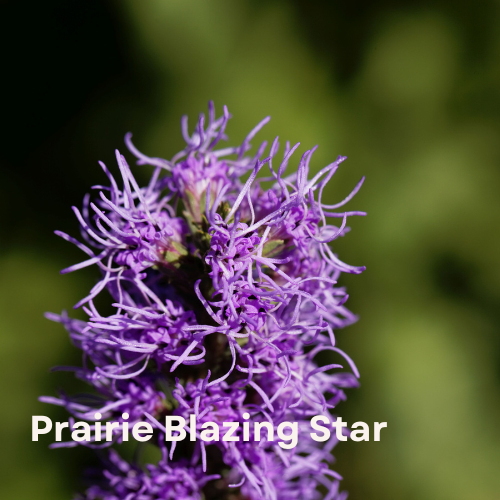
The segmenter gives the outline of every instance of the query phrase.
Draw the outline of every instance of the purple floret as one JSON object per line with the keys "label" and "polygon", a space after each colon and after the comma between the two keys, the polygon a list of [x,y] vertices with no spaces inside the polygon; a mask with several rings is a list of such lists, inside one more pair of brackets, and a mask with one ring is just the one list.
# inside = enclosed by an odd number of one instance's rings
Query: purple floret
{"label": "purple floret", "polygon": [[[96,411],[106,420],[122,422],[122,413],[129,413],[128,424],[146,420],[155,426],[155,442],[161,449],[161,459],[155,464],[140,465],[124,461],[112,447],[100,481],[89,488],[82,498],[89,500],[217,499],[236,500],[344,499],[347,495],[339,492],[340,476],[330,468],[334,438],[325,443],[312,441],[308,419],[316,415],[328,415],[346,397],[344,389],[358,387],[358,371],[350,358],[335,345],[334,331],[355,322],[357,317],[344,306],[349,295],[337,283],[341,273],[361,273],[364,269],[340,261],[330,244],[348,231],[347,218],[365,212],[339,211],[361,187],[363,179],[343,202],[328,205],[323,202],[323,190],[345,158],[341,157],[312,176],[308,169],[314,149],[304,153],[295,172],[287,174],[288,164],[298,146],[286,143],[282,160],[278,161],[278,138],[269,146],[264,141],[254,156],[247,155],[252,138],[269,121],[268,117],[256,126],[239,147],[216,148],[221,140],[226,140],[225,129],[230,116],[226,108],[218,120],[211,102],[206,126],[203,114],[190,137],[186,117],[181,121],[186,148],[169,161],[145,156],[134,147],[128,134],[125,142],[140,164],[154,167],[148,186],[139,187],[123,155],[115,153],[122,180],[120,185],[102,162],[110,186],[93,186],[97,196],[86,196],[82,210],[73,207],[81,228],[82,242],[62,232],[55,233],[78,246],[89,258],[62,271],[69,272],[96,264],[101,271],[101,279],[75,307],[82,307],[89,319],[83,321],[49,313],[48,318],[63,324],[75,346],[83,351],[83,366],[68,368],[93,388],[92,395],[42,397],[42,401],[64,406],[74,418],[94,423]],[[243,422],[247,412],[252,422],[269,422],[275,430],[282,421],[297,422],[301,431],[297,447],[283,450],[276,441],[263,441],[165,443],[162,423],[166,415],[196,416],[197,422]],[[317,355],[325,351],[335,355],[337,363],[318,365]],[[114,444],[107,442],[80,443],[100,449]],[[120,429],[116,429],[114,443],[121,443]],[[111,298],[105,314],[102,301]],[[78,443],[70,442],[53,446],[72,446]]]}

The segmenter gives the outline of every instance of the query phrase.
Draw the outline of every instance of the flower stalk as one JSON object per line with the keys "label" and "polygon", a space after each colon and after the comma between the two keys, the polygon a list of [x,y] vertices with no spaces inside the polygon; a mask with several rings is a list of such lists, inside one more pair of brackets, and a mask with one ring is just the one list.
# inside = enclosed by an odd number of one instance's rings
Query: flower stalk
{"label": "flower stalk", "polygon": [[[118,182],[104,164],[100,164],[110,184],[96,187],[94,196],[85,196],[83,209],[73,208],[81,228],[81,241],[57,230],[56,234],[81,248],[87,259],[62,271],[69,272],[96,265],[101,271],[101,279],[75,307],[83,309],[89,319],[83,321],[48,313],[48,318],[63,324],[75,345],[83,352],[83,365],[74,368],[75,375],[93,387],[92,396],[41,397],[42,401],[64,406],[73,417],[95,423],[95,414],[122,424],[126,412],[129,425],[146,420],[155,426],[154,441],[162,453],[159,462],[142,466],[124,461],[112,447],[100,481],[89,488],[81,497],[89,500],[168,499],[286,500],[303,499],[343,500],[346,494],[339,492],[340,475],[330,469],[335,438],[325,444],[314,442],[304,429],[313,415],[329,415],[346,396],[344,389],[358,387],[358,371],[350,358],[336,346],[334,331],[353,323],[358,318],[344,306],[348,296],[337,284],[341,272],[358,274],[365,269],[343,263],[334,252],[330,244],[347,232],[347,218],[365,213],[341,209],[361,187],[363,178],[346,200],[332,205],[323,203],[323,190],[345,158],[341,157],[312,176],[308,170],[315,148],[303,153],[295,173],[287,170],[298,145],[286,144],[280,161],[278,137],[269,147],[264,141],[252,157],[249,143],[270,118],[257,124],[240,146],[219,148],[230,116],[226,108],[219,119],[211,102],[207,119],[202,114],[190,136],[186,117],[181,121],[186,147],[169,161],[144,155],[135,148],[128,134],[125,141],[139,164],[154,167],[147,187],[138,185],[124,156],[115,153],[122,180]],[[199,427],[205,422],[244,422],[247,413],[253,422],[269,422],[275,429],[283,421],[297,422],[301,433],[296,448],[284,449],[267,439],[232,442],[166,442],[162,422],[169,414],[189,419],[193,414]],[[322,352],[334,353],[345,364],[318,365],[317,356]],[[100,294],[108,298],[113,312],[102,313]],[[79,444],[101,449],[114,443],[90,441]],[[122,439],[118,427],[112,441],[118,445]],[[52,446],[74,446],[73,441]]]}

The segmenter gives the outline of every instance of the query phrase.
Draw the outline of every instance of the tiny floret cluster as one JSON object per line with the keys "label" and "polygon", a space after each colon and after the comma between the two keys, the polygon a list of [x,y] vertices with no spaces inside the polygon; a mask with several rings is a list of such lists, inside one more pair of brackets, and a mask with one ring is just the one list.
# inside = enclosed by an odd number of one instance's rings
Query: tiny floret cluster
{"label": "tiny floret cluster", "polygon": [[[207,118],[202,114],[190,135],[186,116],[181,122],[186,147],[170,160],[149,157],[138,151],[127,134],[126,143],[138,164],[153,167],[149,184],[139,186],[124,156],[116,151],[119,179],[101,162],[108,186],[93,186],[94,196],[86,195],[82,209],[73,208],[82,232],[79,240],[59,231],[55,233],[85,252],[86,260],[61,271],[65,273],[96,265],[100,270],[100,279],[75,307],[83,309],[87,321],[73,319],[65,313],[46,315],[64,326],[83,355],[82,365],[71,369],[92,388],[87,395],[44,397],[40,400],[65,407],[70,414],[70,428],[75,419],[87,421],[94,429],[97,417],[118,422],[111,441],[57,442],[53,447],[81,445],[103,449],[107,457],[101,468],[101,475],[79,498],[90,500],[225,500],[342,500],[347,496],[338,489],[341,478],[331,467],[334,438],[325,444],[312,440],[308,431],[299,436],[296,447],[286,449],[267,439],[256,440],[167,442],[163,422],[166,416],[183,417],[187,423],[194,414],[198,427],[204,422],[243,422],[250,417],[253,422],[267,422],[277,429],[281,422],[297,422],[299,430],[307,427],[312,416],[330,414],[345,397],[345,388],[357,388],[359,375],[353,361],[336,346],[335,331],[352,323],[358,318],[344,306],[348,296],[337,283],[341,273],[361,273],[365,268],[345,264],[334,251],[331,243],[348,232],[347,218],[365,213],[342,209],[360,189],[363,179],[342,202],[327,205],[323,199],[327,185],[345,157],[311,174],[309,166],[315,147],[298,157],[296,145],[263,142],[251,155],[251,140],[270,119],[261,121],[238,147],[220,147],[230,115],[226,109],[218,119],[211,102]],[[121,450],[123,415],[127,414],[127,423],[148,422],[155,428],[152,442],[159,451],[154,463],[125,460]]]}

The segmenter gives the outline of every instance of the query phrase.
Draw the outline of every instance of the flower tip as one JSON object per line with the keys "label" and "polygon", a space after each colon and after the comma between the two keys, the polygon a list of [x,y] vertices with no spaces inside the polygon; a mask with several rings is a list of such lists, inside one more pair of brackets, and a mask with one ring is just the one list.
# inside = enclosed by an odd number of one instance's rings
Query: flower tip
{"label": "flower tip", "polygon": [[360,274],[366,270],[366,266],[360,266],[358,267],[354,267],[344,272],[346,272],[350,274]]}
{"label": "flower tip", "polygon": [[45,318],[52,321],[57,321],[59,318],[59,316],[54,313],[49,312],[45,312],[44,315]]}
{"label": "flower tip", "polygon": [[276,136],[271,146],[270,152],[270,156],[273,157],[277,152],[279,148],[279,136]]}

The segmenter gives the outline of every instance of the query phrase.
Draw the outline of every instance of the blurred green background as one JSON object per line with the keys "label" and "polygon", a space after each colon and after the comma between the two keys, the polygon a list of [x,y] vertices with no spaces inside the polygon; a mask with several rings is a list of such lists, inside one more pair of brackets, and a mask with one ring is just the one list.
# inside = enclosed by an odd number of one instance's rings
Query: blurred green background
{"label": "blurred green background", "polygon": [[[57,271],[84,257],[51,233],[55,228],[77,235],[77,224],[70,209],[92,185],[105,182],[96,160],[113,165],[114,148],[123,147],[123,135],[131,130],[139,148],[151,155],[170,157],[182,146],[179,117],[188,112],[192,123],[212,98],[219,113],[226,103],[234,117],[228,131],[233,145],[259,120],[270,113],[272,120],[258,138],[300,141],[302,150],[320,144],[312,164],[315,170],[343,154],[349,157],[331,183],[328,199],[341,200],[364,174],[367,183],[348,207],[368,211],[369,217],[351,220],[352,233],[335,245],[342,260],[367,267],[365,274],[343,278],[351,293],[350,306],[362,318],[356,325],[337,333],[339,344],[357,361],[363,383],[338,410],[347,421],[388,421],[380,443],[344,443],[336,449],[337,466],[352,500],[500,500],[500,138],[500,4],[493,0],[360,0],[356,1],[280,0],[31,0],[0,2],[2,69],[0,176],[0,386],[2,401],[0,416],[0,498],[12,500],[64,500],[81,486],[81,470],[96,459],[84,450],[47,450],[48,440],[31,443],[31,415],[42,414],[63,420],[65,413],[37,402],[39,394],[54,394],[58,387],[76,388],[65,375],[48,373],[51,366],[79,362],[62,328],[43,319],[43,311],[69,309],[96,279],[90,270],[61,277]],[[146,179],[145,167],[136,167],[138,178]]]}

